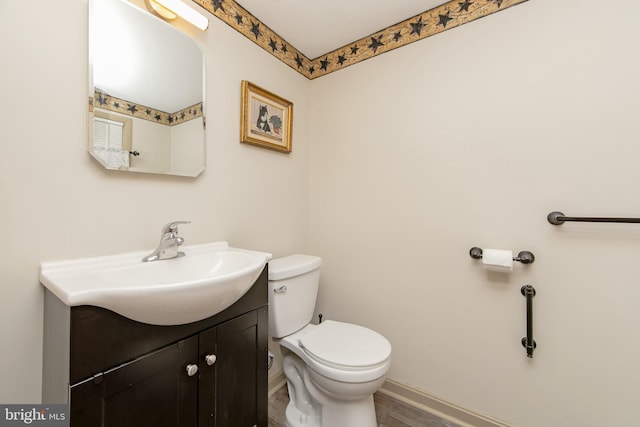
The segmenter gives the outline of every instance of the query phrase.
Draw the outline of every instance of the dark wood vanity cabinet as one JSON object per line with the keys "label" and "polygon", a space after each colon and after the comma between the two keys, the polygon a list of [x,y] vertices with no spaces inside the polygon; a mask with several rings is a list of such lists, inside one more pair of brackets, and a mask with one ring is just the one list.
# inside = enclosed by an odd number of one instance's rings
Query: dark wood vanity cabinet
{"label": "dark wood vanity cabinet", "polygon": [[197,376],[189,377],[184,370],[187,365],[194,362],[198,349],[198,337],[192,337],[185,340],[144,356],[126,365],[107,372],[98,374],[93,378],[71,387],[71,426],[120,426],[124,427],[145,426],[197,426],[197,410],[198,380]]}
{"label": "dark wood vanity cabinet", "polygon": [[[108,310],[91,306],[71,307],[70,314],[69,390],[71,422],[72,427],[110,426],[115,427],[189,427],[193,426],[222,427],[238,427],[267,426],[268,311],[267,302],[267,268],[253,286],[238,302],[222,312],[207,319],[186,325],[162,326],[144,324],[130,320]],[[46,348],[45,344],[45,381],[47,377]],[[46,383],[43,389],[43,396],[47,395]]]}

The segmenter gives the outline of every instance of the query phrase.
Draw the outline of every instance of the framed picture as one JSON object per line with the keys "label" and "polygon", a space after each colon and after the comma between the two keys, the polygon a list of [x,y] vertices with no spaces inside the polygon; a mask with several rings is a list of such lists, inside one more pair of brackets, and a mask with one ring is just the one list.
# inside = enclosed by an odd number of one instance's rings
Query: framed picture
{"label": "framed picture", "polygon": [[242,81],[241,110],[241,142],[251,144],[286,153],[290,153],[292,148],[292,129],[293,107],[292,102],[286,100],[247,81]]}

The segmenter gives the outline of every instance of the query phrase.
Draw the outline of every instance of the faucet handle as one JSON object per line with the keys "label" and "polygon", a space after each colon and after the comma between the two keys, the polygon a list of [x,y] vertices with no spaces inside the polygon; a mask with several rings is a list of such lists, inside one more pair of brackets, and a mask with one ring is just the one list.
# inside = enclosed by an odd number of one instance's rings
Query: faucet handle
{"label": "faucet handle", "polygon": [[189,221],[172,221],[164,226],[162,230],[162,234],[175,233],[177,233],[178,229],[178,225],[183,224],[188,224],[191,222]]}

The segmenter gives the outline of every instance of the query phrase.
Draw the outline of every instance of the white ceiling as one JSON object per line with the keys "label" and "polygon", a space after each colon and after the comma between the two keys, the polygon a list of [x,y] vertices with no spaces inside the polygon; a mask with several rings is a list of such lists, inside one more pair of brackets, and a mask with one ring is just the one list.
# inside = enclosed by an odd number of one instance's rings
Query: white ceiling
{"label": "white ceiling", "polygon": [[313,59],[374,33],[445,3],[445,0],[325,0],[320,1],[300,0],[237,0],[238,3],[285,40],[309,58]]}

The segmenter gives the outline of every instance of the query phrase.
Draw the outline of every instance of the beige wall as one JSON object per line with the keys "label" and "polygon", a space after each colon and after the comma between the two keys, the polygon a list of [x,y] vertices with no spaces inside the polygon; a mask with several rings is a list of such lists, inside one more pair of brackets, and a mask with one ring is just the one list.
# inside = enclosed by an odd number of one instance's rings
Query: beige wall
{"label": "beige wall", "polygon": [[203,117],[197,118],[171,127],[171,157],[172,161],[171,168],[174,171],[178,171],[187,174],[192,174],[200,169],[202,165],[202,160],[203,152],[206,156],[206,148],[203,149],[202,139]]}
{"label": "beige wall", "polygon": [[[307,250],[324,258],[319,309],[325,317],[356,322],[379,330],[391,340],[394,350],[390,377],[470,409],[522,426],[634,426],[640,373],[635,362],[640,346],[636,313],[640,228],[634,225],[575,224],[553,227],[545,221],[547,212],[559,209],[570,215],[639,216],[637,100],[640,94],[638,49],[640,6],[633,0],[619,0],[613,7],[594,0],[535,0],[309,82],[214,18],[208,32],[195,35],[207,51],[207,170],[197,179],[105,172],[84,150],[86,138],[86,0],[0,1],[1,102],[0,221],[2,225],[0,301],[0,403],[26,403],[40,400],[42,321],[42,289],[38,282],[38,262],[154,248],[160,226],[172,219],[193,221],[181,231],[189,244],[227,238],[233,245],[282,254]],[[238,143],[240,82],[244,78],[295,102],[294,151],[288,156]],[[488,274],[466,254],[471,246],[532,250],[538,258],[532,266],[516,265],[514,273],[504,276]],[[535,286],[535,358],[528,361],[519,342],[524,333],[524,301],[519,288],[527,282]]]}
{"label": "beige wall", "polygon": [[[639,332],[640,226],[572,223],[557,228],[547,223],[546,214],[556,209],[575,216],[640,216],[640,188],[638,106],[640,91],[639,27],[640,6],[637,1],[534,0],[311,82],[311,250],[324,259],[318,309],[325,317],[360,323],[380,331],[391,340],[394,352],[390,377],[467,408],[523,427],[637,425]],[[467,254],[471,246],[533,251],[537,258],[531,266],[516,265],[511,275],[489,274]],[[519,288],[530,283],[538,290],[534,302],[535,338],[539,347],[530,361],[519,341],[525,335],[525,300]]]}
{"label": "beige wall", "polygon": [[[170,220],[187,219],[193,223],[180,229],[188,244],[227,239],[232,245],[270,252],[277,256],[304,250],[308,237],[308,81],[277,61],[214,17],[208,32],[195,35],[207,51],[207,170],[195,179],[104,171],[86,152],[87,128],[87,0],[32,1],[4,0],[0,3],[0,50],[3,59],[0,74],[0,128],[2,132],[0,163],[0,220],[3,242],[0,246],[0,403],[40,402],[42,351],[42,288],[38,281],[39,262],[155,248],[161,226]],[[239,143],[240,81],[245,78],[294,102],[296,122],[293,132],[293,152],[289,156]]]}

